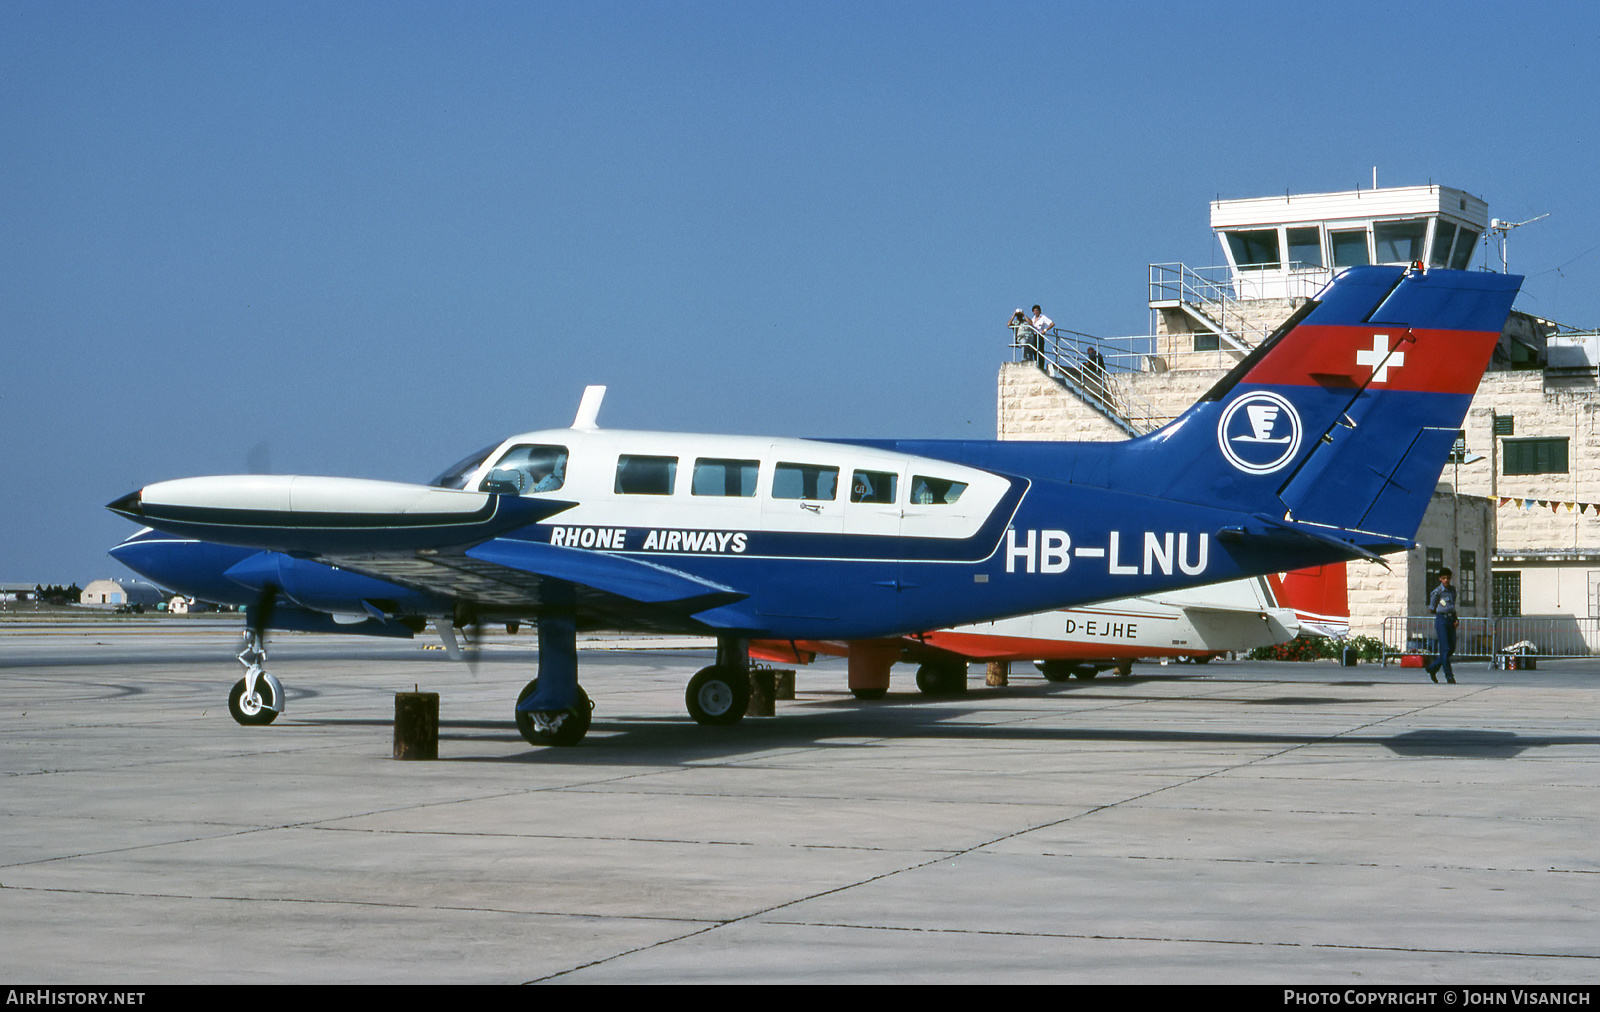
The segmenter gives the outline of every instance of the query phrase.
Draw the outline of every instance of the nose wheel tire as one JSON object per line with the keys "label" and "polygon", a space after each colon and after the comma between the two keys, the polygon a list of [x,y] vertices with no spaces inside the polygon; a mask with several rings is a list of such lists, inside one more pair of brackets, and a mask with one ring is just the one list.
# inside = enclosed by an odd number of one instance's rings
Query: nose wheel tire
{"label": "nose wheel tire", "polygon": [[271,724],[279,714],[281,706],[273,685],[266,677],[257,677],[256,682],[256,693],[246,696],[246,682],[241,678],[230,691],[228,702],[230,714],[237,723],[247,726],[262,726]]}
{"label": "nose wheel tire", "polygon": [[712,666],[701,670],[689,682],[686,692],[686,706],[690,715],[698,724],[727,727],[742,719],[749,705],[750,690],[748,673],[739,669]]}
{"label": "nose wheel tire", "polygon": [[[572,746],[578,744],[585,736],[590,727],[594,704],[579,685],[577,704],[563,713],[553,728],[550,714],[537,717],[531,712],[519,710],[515,711],[515,719],[519,732],[528,743],[539,746]],[[538,678],[528,682],[518,697],[518,705],[537,691]]]}

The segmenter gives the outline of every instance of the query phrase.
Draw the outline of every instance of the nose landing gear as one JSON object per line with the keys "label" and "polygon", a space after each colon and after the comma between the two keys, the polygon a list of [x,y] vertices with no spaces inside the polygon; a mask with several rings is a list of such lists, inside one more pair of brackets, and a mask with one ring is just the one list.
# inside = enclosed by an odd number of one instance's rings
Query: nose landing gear
{"label": "nose landing gear", "polygon": [[267,656],[264,631],[251,626],[244,634],[245,643],[236,658],[246,667],[245,676],[232,687],[228,702],[230,714],[237,723],[247,726],[262,726],[271,724],[283,710],[284,693],[281,683],[263,668]]}

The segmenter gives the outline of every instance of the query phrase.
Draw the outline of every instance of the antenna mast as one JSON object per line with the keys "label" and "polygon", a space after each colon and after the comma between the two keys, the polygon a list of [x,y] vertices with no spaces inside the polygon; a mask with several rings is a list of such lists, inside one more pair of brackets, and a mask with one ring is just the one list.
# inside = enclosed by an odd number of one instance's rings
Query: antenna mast
{"label": "antenna mast", "polygon": [[1499,248],[1502,269],[1501,273],[1508,273],[1507,244],[1507,235],[1513,229],[1549,217],[1548,212],[1531,219],[1515,223],[1504,221],[1500,219],[1491,219],[1490,226],[1490,232],[1498,234]]}

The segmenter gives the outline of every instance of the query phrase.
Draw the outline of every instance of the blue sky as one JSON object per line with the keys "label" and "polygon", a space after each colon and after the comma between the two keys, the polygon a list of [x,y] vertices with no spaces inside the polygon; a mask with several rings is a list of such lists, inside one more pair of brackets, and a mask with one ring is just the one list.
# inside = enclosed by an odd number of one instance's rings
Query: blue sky
{"label": "blue sky", "polygon": [[133,529],[102,505],[156,479],[251,470],[423,480],[472,449],[517,431],[569,423],[585,383],[610,385],[602,425],[792,435],[991,437],[1009,310],[1039,301],[1062,326],[1103,335],[1144,332],[1146,263],[1220,259],[1207,227],[1209,199],[1364,187],[1440,182],[1484,196],[1498,218],[1551,217],[1512,234],[1512,269],[1531,275],[1518,307],[1582,327],[1600,326],[1599,9],[1594,4],[1475,4],[405,3],[10,3],[0,13],[0,582],[85,581],[121,571],[103,551]]}

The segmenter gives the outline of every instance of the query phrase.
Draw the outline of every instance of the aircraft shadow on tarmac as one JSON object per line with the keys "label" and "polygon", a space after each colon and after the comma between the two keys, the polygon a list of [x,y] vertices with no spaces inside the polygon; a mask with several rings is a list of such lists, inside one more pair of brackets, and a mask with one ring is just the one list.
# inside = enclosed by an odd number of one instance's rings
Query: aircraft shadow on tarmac
{"label": "aircraft shadow on tarmac", "polygon": [[[588,740],[574,748],[531,748],[513,755],[450,755],[455,748],[477,744],[524,744],[512,720],[440,720],[441,762],[462,762],[621,765],[690,763],[795,748],[855,747],[906,738],[1005,743],[1101,743],[1291,747],[1327,744],[1342,746],[1381,746],[1402,757],[1509,759],[1529,749],[1563,745],[1600,746],[1600,735],[1534,735],[1467,729],[1420,729],[1398,734],[1310,734],[1077,727],[1038,727],[1034,721],[996,723],[995,702],[1036,693],[1002,689],[981,707],[959,707],[946,700],[937,705],[917,705],[924,697],[906,694],[842,711],[839,698],[780,703],[778,719],[749,718],[732,727],[702,727],[683,716],[596,718]],[[1373,703],[1371,699],[1287,696],[1262,699],[1186,697],[1180,701],[1252,706],[1271,705],[1294,707],[1340,703]],[[391,727],[389,719],[327,718],[295,722],[309,725]],[[1173,703],[1172,697],[1106,696],[1124,703],[1136,699]],[[990,713],[991,723],[965,722],[982,713]],[[1078,693],[1074,696],[1096,698],[1098,694]]]}

